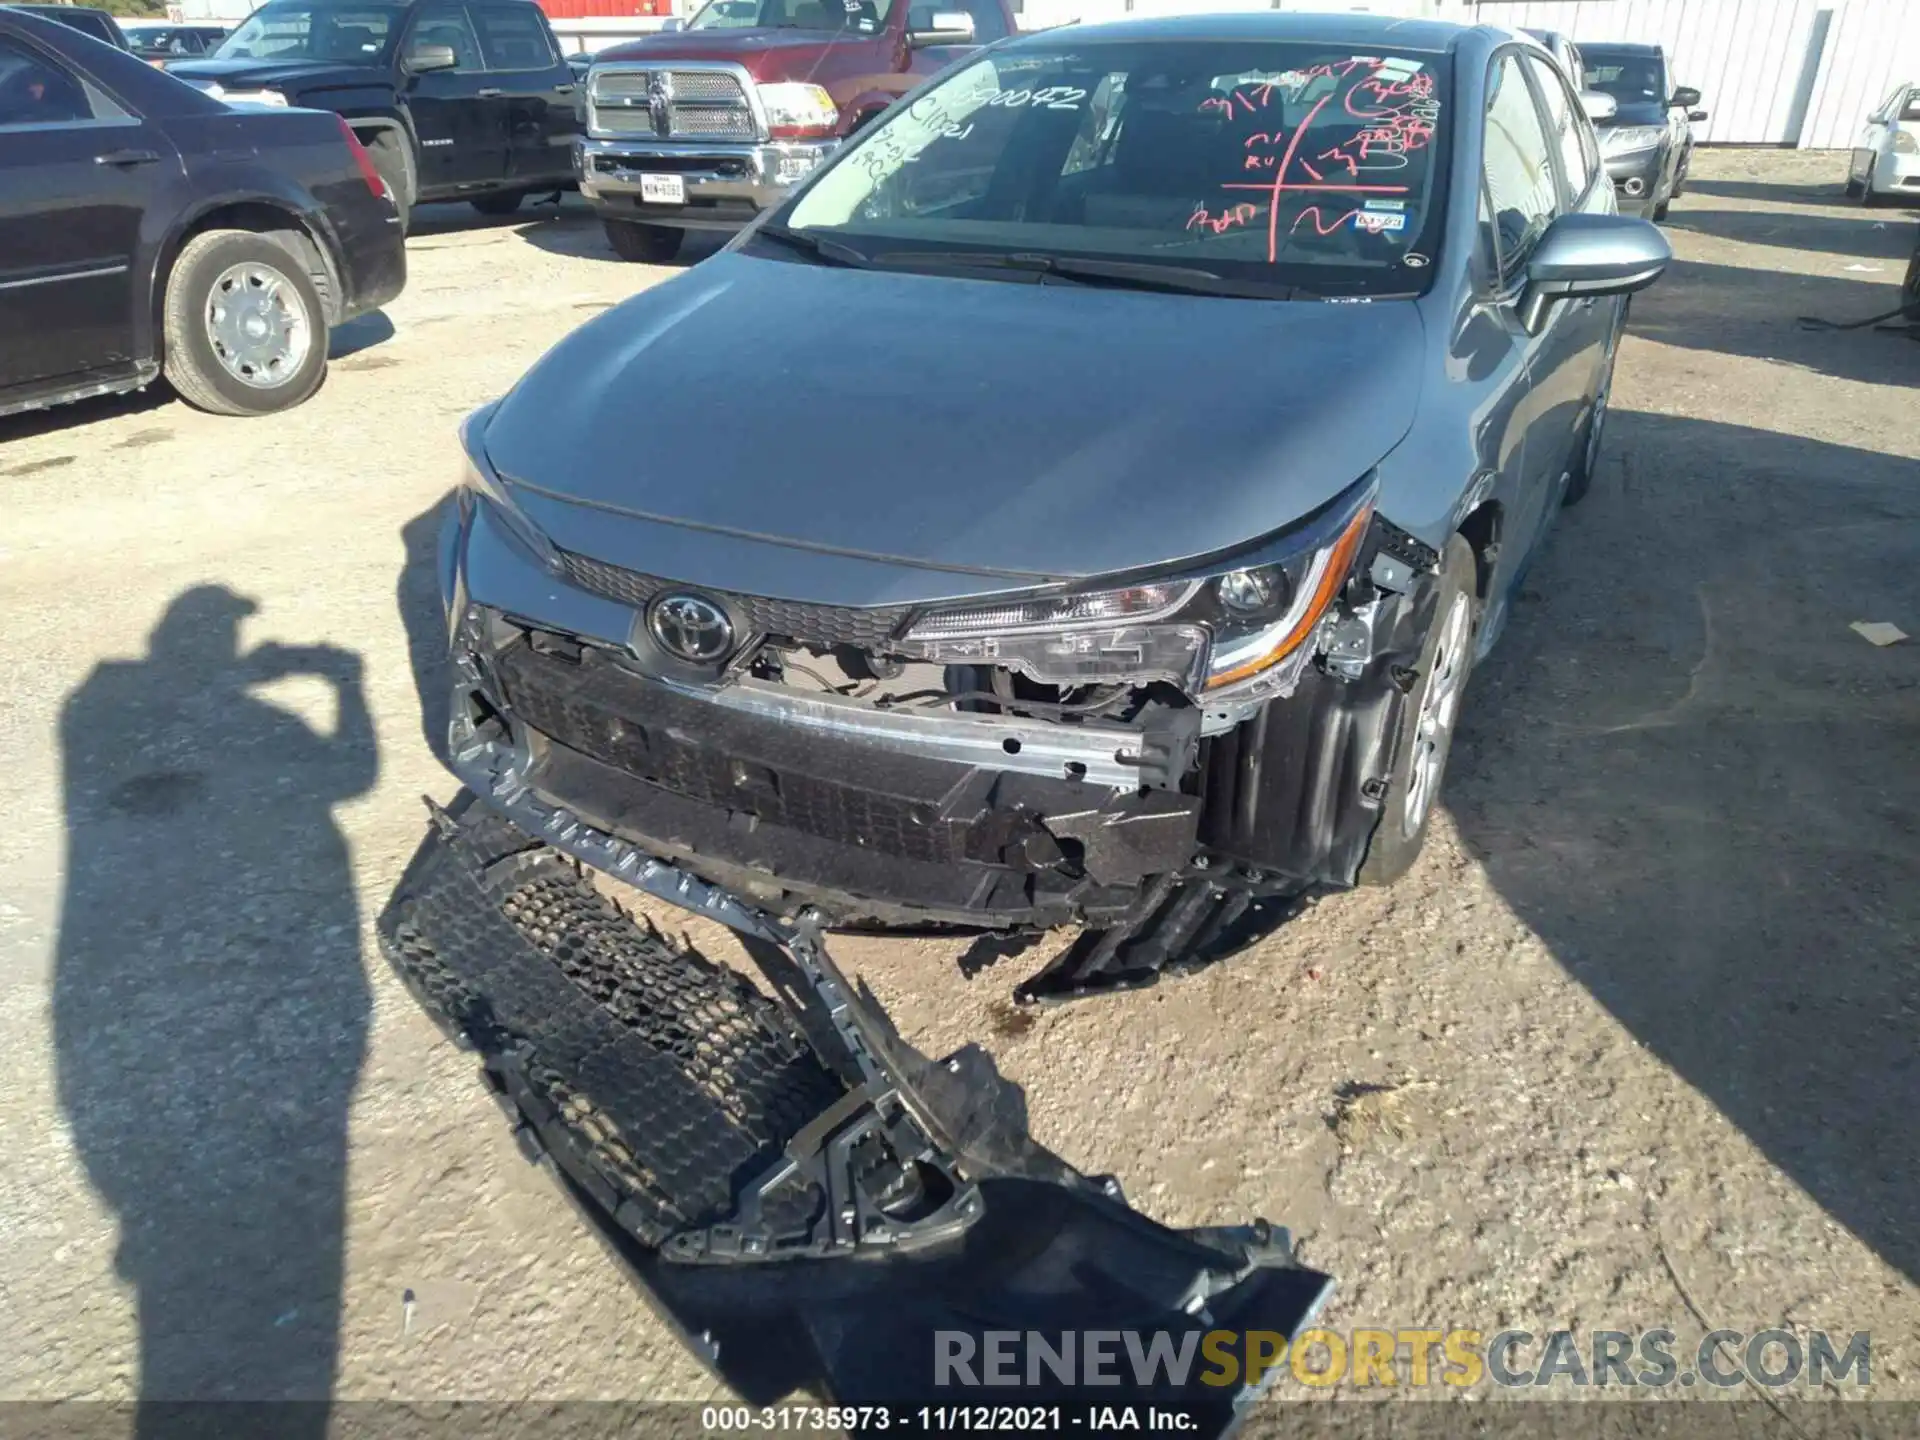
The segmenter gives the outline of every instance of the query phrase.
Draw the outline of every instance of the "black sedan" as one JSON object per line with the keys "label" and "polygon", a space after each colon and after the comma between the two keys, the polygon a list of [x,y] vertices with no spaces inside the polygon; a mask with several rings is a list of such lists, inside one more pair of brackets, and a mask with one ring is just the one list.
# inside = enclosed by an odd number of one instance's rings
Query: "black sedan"
{"label": "black sedan", "polygon": [[405,284],[403,237],[393,202],[364,150],[336,114],[290,109],[249,111],[227,106],[128,54],[36,16],[0,7],[0,415],[93,395],[139,389],[163,375],[184,399],[216,414],[259,415],[297,404],[313,393],[324,376],[331,327],[393,299]]}

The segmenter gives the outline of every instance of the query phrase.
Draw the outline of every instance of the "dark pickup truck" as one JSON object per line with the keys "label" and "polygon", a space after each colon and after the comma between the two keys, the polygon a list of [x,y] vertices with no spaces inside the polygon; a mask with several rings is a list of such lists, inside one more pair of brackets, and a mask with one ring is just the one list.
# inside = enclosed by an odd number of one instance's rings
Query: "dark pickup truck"
{"label": "dark pickup truck", "polygon": [[462,199],[486,214],[511,214],[527,194],[573,186],[571,148],[577,131],[576,80],[539,8],[528,0],[271,0],[239,27],[210,59],[173,65],[168,72],[222,99],[333,110],[349,120],[406,217],[417,202]]}
{"label": "dark pickup truck", "polygon": [[673,258],[687,229],[735,230],[780,201],[851,132],[970,49],[1014,34],[1016,24],[1007,0],[711,0],[680,29],[598,52],[589,73],[585,136],[577,147],[579,189],[602,217],[610,243],[623,259],[661,263]]}

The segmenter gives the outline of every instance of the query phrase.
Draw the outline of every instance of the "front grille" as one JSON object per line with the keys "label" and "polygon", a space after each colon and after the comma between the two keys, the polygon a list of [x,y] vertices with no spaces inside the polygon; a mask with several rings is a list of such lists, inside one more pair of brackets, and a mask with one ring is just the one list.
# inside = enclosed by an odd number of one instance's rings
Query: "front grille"
{"label": "front grille", "polygon": [[668,696],[644,696],[633,683],[609,671],[573,671],[517,645],[498,656],[498,673],[514,717],[558,743],[688,799],[841,844],[925,863],[950,864],[966,858],[968,826],[940,817],[937,802],[806,774],[792,763],[801,754],[799,737],[779,737],[794,748],[761,761],[745,759],[704,742],[707,733],[680,713]]}
{"label": "front grille", "polygon": [[869,651],[879,649],[902,626],[911,611],[911,606],[841,607],[708,590],[659,577],[647,575],[564,550],[560,554],[568,577],[582,588],[641,610],[662,592],[678,589],[697,590],[725,606],[742,634],[767,635],[823,649],[843,645]]}
{"label": "front grille", "polygon": [[[656,138],[755,139],[758,132],[751,105],[738,77],[726,71],[690,70],[637,71],[611,70],[596,72],[592,78],[593,124],[597,131],[611,135],[650,135]],[[657,90],[667,94],[665,133],[658,129],[648,102]]]}
{"label": "front grille", "polygon": [[722,102],[739,104],[744,103],[738,81],[731,75],[717,72],[671,71],[670,76],[676,101]]}
{"label": "front grille", "polygon": [[749,139],[755,136],[755,126],[750,112],[741,107],[695,106],[677,104],[671,109],[673,135],[702,138],[730,138]]}
{"label": "front grille", "polygon": [[595,129],[607,135],[657,137],[650,113],[646,108],[631,109],[598,107],[596,111]]}

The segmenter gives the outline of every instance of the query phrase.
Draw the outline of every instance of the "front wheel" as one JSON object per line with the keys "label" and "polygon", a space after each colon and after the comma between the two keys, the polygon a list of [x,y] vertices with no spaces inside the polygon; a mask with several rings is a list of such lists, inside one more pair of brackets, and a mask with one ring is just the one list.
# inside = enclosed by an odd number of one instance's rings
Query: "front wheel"
{"label": "front wheel", "polygon": [[523,192],[488,195],[472,199],[470,203],[477,212],[485,216],[496,217],[504,217],[513,214],[520,208],[525,196]]}
{"label": "front wheel", "polygon": [[329,332],[323,305],[304,264],[294,250],[270,235],[238,230],[211,230],[192,237],[183,247],[167,280],[164,305],[164,372],[169,383],[190,404],[212,413],[250,416],[276,412],[301,403],[319,387],[326,368]]}
{"label": "front wheel", "polygon": [[1448,542],[1443,557],[1438,601],[1417,665],[1415,682],[1404,703],[1383,810],[1356,878],[1360,885],[1374,887],[1392,884],[1406,873],[1420,854],[1444,777],[1462,697],[1473,664],[1477,606],[1475,554],[1465,538],[1455,534]]}
{"label": "front wheel", "polygon": [[664,264],[672,261],[681,247],[684,231],[674,228],[623,220],[605,219],[603,225],[608,241],[621,260],[638,263]]}

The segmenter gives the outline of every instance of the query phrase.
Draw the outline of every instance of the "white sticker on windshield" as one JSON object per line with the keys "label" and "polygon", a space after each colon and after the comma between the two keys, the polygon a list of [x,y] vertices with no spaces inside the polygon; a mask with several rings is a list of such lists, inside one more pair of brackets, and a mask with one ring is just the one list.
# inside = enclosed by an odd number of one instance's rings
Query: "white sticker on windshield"
{"label": "white sticker on windshield", "polygon": [[1368,233],[1378,234],[1405,230],[1406,214],[1361,210],[1355,212],[1353,218],[1355,228]]}

